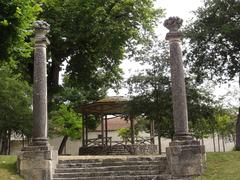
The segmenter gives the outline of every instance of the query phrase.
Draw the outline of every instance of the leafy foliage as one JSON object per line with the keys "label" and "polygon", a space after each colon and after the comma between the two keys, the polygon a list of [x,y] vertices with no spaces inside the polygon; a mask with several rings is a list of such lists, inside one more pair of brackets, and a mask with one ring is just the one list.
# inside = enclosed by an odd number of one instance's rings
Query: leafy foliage
{"label": "leafy foliage", "polygon": [[67,136],[74,139],[79,138],[81,138],[82,122],[82,117],[71,109],[71,108],[64,104],[59,107],[59,110],[51,112],[51,125],[50,130],[51,128],[51,133],[62,136]]}
{"label": "leafy foliage", "polygon": [[213,96],[209,90],[205,88],[196,86],[196,85],[193,79],[187,77],[186,82],[186,88],[187,100],[188,112],[189,126],[190,130],[195,138],[200,139],[207,137],[211,132],[216,130],[216,123],[214,120],[215,104],[217,103],[213,100]]}
{"label": "leafy foliage", "polygon": [[118,130],[118,136],[122,138],[122,139],[126,139],[131,137],[131,132],[130,128],[121,128],[119,129]]}
{"label": "leafy foliage", "polygon": [[236,121],[236,112],[231,110],[232,109],[227,109],[220,106],[217,106],[215,110],[215,114],[216,130],[221,134],[224,136],[235,135],[236,131],[235,127]]}
{"label": "leafy foliage", "polygon": [[195,13],[196,17],[196,20],[189,24],[185,29],[185,36],[190,39],[187,56],[188,62],[191,69],[197,76],[198,80],[202,80],[204,78],[211,78],[211,80],[214,76],[219,79],[223,79],[227,78],[232,79],[240,72],[240,58],[239,54],[240,48],[240,39],[239,35],[240,31],[240,2],[233,0],[206,0],[203,7],[199,8]]}
{"label": "leafy foliage", "polygon": [[8,66],[1,66],[0,69],[0,127],[0,136],[2,145],[1,148],[1,153],[6,154],[10,153],[9,142],[11,138],[12,133],[21,134],[31,138],[32,128],[32,111],[31,107],[32,103],[32,95],[31,88],[28,83],[22,80],[18,74],[17,75],[12,73]]}
{"label": "leafy foliage", "polygon": [[144,116],[148,120],[154,120],[156,125],[157,129],[162,136],[169,137],[173,137],[173,128],[171,106],[171,99],[169,73],[169,60],[167,51],[165,43],[157,41],[155,43],[153,40],[150,46],[146,46],[142,49],[142,53],[134,59],[148,67],[138,74],[128,79],[127,84],[128,82],[129,89],[133,96],[132,100],[129,104],[130,109],[130,113],[136,116]]}
{"label": "leafy foliage", "polygon": [[32,123],[31,125],[32,117],[32,108],[31,110],[32,102],[32,93],[31,88],[28,84],[28,83],[22,80],[21,79],[19,75],[12,74],[11,70],[6,66],[1,66],[3,67],[0,67],[0,98],[0,131],[3,132],[8,130],[12,130],[18,133],[23,133],[28,136],[31,134],[31,129]]}
{"label": "leafy foliage", "polygon": [[[122,139],[126,141],[130,138],[131,138],[131,129],[129,128],[122,128],[118,129],[118,136],[122,138]],[[139,132],[138,129],[135,129],[134,133],[136,134],[134,135],[138,135]]]}
{"label": "leafy foliage", "polygon": [[29,38],[32,33],[32,24],[36,19],[37,16],[41,9],[39,3],[42,1],[28,0],[11,0],[7,1],[5,0],[1,0],[0,3],[1,10],[0,11],[0,35],[1,33],[0,40],[0,61],[5,61],[10,59],[15,60],[20,60],[23,58],[30,57],[32,50],[32,45]]}
{"label": "leafy foliage", "polygon": [[121,1],[115,0],[104,1],[86,0],[50,0],[45,3],[42,16],[47,22],[51,24],[51,30],[49,38],[51,42],[50,48],[51,62],[49,60],[49,86],[53,92],[57,88],[58,82],[58,74],[64,61],[67,61],[67,72],[70,82],[74,86],[78,86],[86,90],[97,90],[101,88],[106,89],[113,86],[118,86],[121,78],[121,70],[119,66],[126,50],[133,50],[136,44],[143,43],[148,36],[153,32],[153,28],[157,20],[162,15],[162,10],[153,9],[153,0],[125,0]]}
{"label": "leafy foliage", "polygon": [[54,94],[52,100],[54,106],[50,109],[54,109],[53,110],[59,107],[59,105],[66,103],[68,103],[69,106],[73,108],[77,108],[77,106],[91,102],[97,100],[106,96],[106,89],[101,89],[95,90],[97,89],[91,89],[86,91],[85,89],[78,86],[73,86],[71,85],[73,84],[69,83],[69,79],[67,75],[65,75],[64,78],[63,83],[59,88],[58,93]]}

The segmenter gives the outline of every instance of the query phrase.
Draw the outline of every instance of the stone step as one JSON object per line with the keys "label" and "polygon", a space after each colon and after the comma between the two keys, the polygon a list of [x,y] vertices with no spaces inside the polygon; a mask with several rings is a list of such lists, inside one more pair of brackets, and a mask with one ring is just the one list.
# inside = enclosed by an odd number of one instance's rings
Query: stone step
{"label": "stone step", "polygon": [[111,171],[115,171],[132,170],[158,170],[162,172],[166,170],[165,166],[155,165],[131,165],[127,166],[105,166],[99,167],[81,168],[57,168],[55,171],[55,173],[63,173],[80,172],[88,172]]}
{"label": "stone step", "polygon": [[111,149],[111,152],[129,152],[127,150],[123,149]]}
{"label": "stone step", "polygon": [[113,151],[115,152],[108,152],[108,155],[130,155],[130,153],[128,152],[117,152]]}
{"label": "stone step", "polygon": [[136,165],[134,166],[141,165],[161,165],[165,166],[166,164],[166,162],[152,161],[120,161],[115,162],[113,161],[103,161],[105,162],[101,162],[93,163],[95,162],[89,163],[76,163],[69,162],[61,163],[57,165],[57,168],[79,168],[96,167],[113,166],[121,166]]}
{"label": "stone step", "polygon": [[111,151],[107,153],[128,153],[129,155],[129,152],[127,151]]}
{"label": "stone step", "polygon": [[113,150],[125,150],[127,149],[122,146],[120,147],[114,146],[110,149]]}
{"label": "stone step", "polygon": [[94,177],[111,176],[122,176],[120,175],[129,176],[146,175],[159,175],[161,172],[158,170],[150,170],[146,171],[138,170],[135,170],[131,171],[111,171],[93,172],[86,172],[68,173],[57,173],[52,176],[55,178],[65,178],[82,177]]}
{"label": "stone step", "polygon": [[158,156],[117,156],[119,157],[114,156],[106,158],[100,157],[102,156],[98,156],[95,158],[90,158],[83,156],[81,158],[77,159],[61,159],[61,156],[59,159],[59,164],[66,163],[86,163],[101,162],[105,162],[112,161],[110,162],[123,161],[165,161],[166,159],[166,157]]}
{"label": "stone step", "polygon": [[108,153],[108,155],[130,155],[130,153]]}
{"label": "stone step", "polygon": [[161,174],[163,175],[145,175],[129,176],[123,176],[125,175],[117,176],[109,176],[93,177],[81,177],[65,178],[53,178],[53,180],[168,180],[170,179],[169,175],[165,174]]}

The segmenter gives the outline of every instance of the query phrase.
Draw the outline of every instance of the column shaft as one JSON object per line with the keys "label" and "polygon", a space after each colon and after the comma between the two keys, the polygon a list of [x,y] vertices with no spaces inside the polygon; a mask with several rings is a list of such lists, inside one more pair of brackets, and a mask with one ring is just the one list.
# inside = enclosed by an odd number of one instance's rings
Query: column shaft
{"label": "column shaft", "polygon": [[186,93],[185,82],[183,65],[182,58],[182,52],[180,42],[181,42],[182,32],[178,30],[181,27],[183,20],[177,17],[170,17],[169,19],[165,20],[164,25],[169,31],[166,36],[166,40],[168,40],[170,45],[170,57],[171,75],[172,93],[173,111],[174,125],[175,135],[175,139],[178,140],[191,139],[189,135],[188,128],[188,119],[187,108]]}
{"label": "column shaft", "polygon": [[186,94],[184,77],[184,73],[182,59],[182,53],[180,45],[180,42],[177,40],[170,40],[170,55],[171,73],[172,89],[173,109],[174,124],[175,132],[176,136],[181,135],[186,135],[188,132],[188,118],[187,109]]}

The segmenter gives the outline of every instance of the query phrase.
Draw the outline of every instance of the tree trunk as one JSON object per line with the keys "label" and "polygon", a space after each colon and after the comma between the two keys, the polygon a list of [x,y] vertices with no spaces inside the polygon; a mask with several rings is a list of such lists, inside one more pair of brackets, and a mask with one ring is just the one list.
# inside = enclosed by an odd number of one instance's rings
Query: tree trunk
{"label": "tree trunk", "polygon": [[155,144],[155,140],[154,142],[155,138],[155,131],[154,122],[152,119],[150,122],[150,138],[151,144]]}
{"label": "tree trunk", "polygon": [[59,148],[58,153],[58,155],[62,155],[63,153],[64,148],[66,147],[66,143],[68,139],[68,136],[64,136]]}
{"label": "tree trunk", "polygon": [[3,131],[2,138],[2,142],[1,153],[0,154],[3,155],[7,155],[7,150],[8,144],[7,140],[8,141],[7,134],[6,130],[4,133]]}
{"label": "tree trunk", "polygon": [[161,136],[159,131],[158,133],[158,142],[159,152],[160,156],[162,154],[161,147],[162,147],[161,140]]}
{"label": "tree trunk", "polygon": [[28,136],[27,138],[27,143],[29,147],[31,140]]}
{"label": "tree trunk", "polygon": [[0,139],[0,154],[1,156],[2,148],[2,136]]}
{"label": "tree trunk", "polygon": [[25,145],[25,141],[24,143],[25,140],[23,132],[22,135],[22,149]]}
{"label": "tree trunk", "polygon": [[7,154],[10,155],[11,151],[11,130],[9,130],[8,133],[8,138],[7,143],[8,141],[7,146]]}
{"label": "tree trunk", "polygon": [[235,149],[238,151],[240,151],[240,106],[239,109],[236,125],[236,142]]}
{"label": "tree trunk", "polygon": [[213,135],[212,139],[213,137],[213,142],[214,152],[216,152],[216,148],[215,139],[215,133],[214,131],[212,135]]}
{"label": "tree trunk", "polygon": [[237,136],[233,133],[234,134],[231,134],[233,140],[234,146],[235,148],[236,146],[236,140],[235,136]]}
{"label": "tree trunk", "polygon": [[225,148],[224,135],[222,133],[222,142],[223,148],[223,152],[225,152]]}
{"label": "tree trunk", "polygon": [[219,133],[217,133],[218,145],[218,152],[220,152],[220,140]]}
{"label": "tree trunk", "polygon": [[61,70],[61,64],[63,63],[59,62],[59,59],[61,58],[52,57],[52,63],[49,69],[48,78],[48,109],[51,109],[53,104],[51,103],[52,101],[53,96],[56,92],[57,93],[59,85],[59,74]]}
{"label": "tree trunk", "polygon": [[[236,125],[236,142],[235,149],[238,151],[240,151],[240,107],[239,105],[238,113],[238,115]],[[240,88],[240,72],[239,74],[239,90]],[[240,96],[239,98],[239,103],[240,105]]]}
{"label": "tree trunk", "polygon": [[202,137],[201,140],[202,145],[204,145],[204,139]]}

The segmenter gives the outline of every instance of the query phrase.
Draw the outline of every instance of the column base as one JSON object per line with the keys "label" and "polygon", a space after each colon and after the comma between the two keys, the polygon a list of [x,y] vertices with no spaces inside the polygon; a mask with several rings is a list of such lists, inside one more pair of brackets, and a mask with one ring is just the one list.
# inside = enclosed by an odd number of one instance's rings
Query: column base
{"label": "column base", "polygon": [[18,157],[18,173],[25,178],[23,179],[26,180],[51,180],[52,178],[52,173],[56,166],[57,162],[57,152],[53,151],[52,147],[48,146],[39,146],[33,145],[35,146],[30,146],[22,148],[22,152]]}
{"label": "column base", "polygon": [[193,140],[183,140],[181,141],[177,140],[172,141],[174,142],[170,142],[169,146],[166,150],[168,165],[169,170],[172,177],[172,179],[185,180],[190,180],[197,176],[201,175],[203,173],[204,167],[204,163],[206,159],[205,152],[205,147],[201,145],[199,141]]}
{"label": "column base", "polygon": [[48,139],[46,138],[33,138],[32,143],[33,146],[49,146]]}
{"label": "column base", "polygon": [[180,134],[175,134],[173,138],[173,141],[192,141],[193,139],[193,138],[190,133],[180,133],[182,134],[178,133]]}

